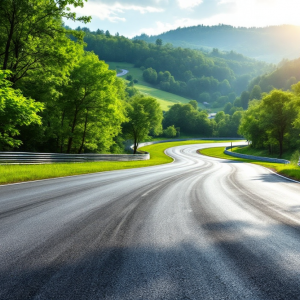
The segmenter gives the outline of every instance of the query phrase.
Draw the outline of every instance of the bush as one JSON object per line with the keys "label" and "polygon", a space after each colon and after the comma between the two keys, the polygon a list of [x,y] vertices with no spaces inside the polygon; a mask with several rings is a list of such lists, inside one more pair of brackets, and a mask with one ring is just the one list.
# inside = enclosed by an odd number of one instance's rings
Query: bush
{"label": "bush", "polygon": [[167,129],[163,130],[163,134],[166,138],[167,137],[171,138],[176,136],[177,134],[177,132],[174,126],[174,125],[167,127]]}
{"label": "bush", "polygon": [[299,160],[300,156],[300,151],[298,150],[296,150],[292,155],[290,159],[291,164],[296,165],[298,165]]}

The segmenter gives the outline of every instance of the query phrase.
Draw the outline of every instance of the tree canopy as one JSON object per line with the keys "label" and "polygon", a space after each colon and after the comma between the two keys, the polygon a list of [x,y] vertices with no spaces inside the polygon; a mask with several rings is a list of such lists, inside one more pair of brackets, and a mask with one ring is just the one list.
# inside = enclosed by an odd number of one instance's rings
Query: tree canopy
{"label": "tree canopy", "polygon": [[136,153],[139,143],[146,138],[151,131],[151,135],[157,135],[162,133],[162,122],[163,116],[162,111],[159,104],[155,98],[145,96],[141,95],[137,95],[130,99],[127,106],[127,112],[128,122],[124,124],[124,132],[127,137],[133,140],[134,146],[134,153]]}
{"label": "tree canopy", "polygon": [[250,102],[249,108],[243,115],[239,129],[240,134],[244,135],[247,139],[252,141],[252,145],[254,148],[267,147],[278,147],[280,158],[285,150],[285,145],[292,147],[299,145],[299,131],[296,125],[300,115],[300,100],[296,93],[299,84],[294,86],[294,93],[287,92],[279,90],[274,90],[269,94],[264,96],[261,101],[254,100]]}
{"label": "tree canopy", "polygon": [[37,113],[43,110],[43,104],[35,101],[32,99],[26,98],[22,95],[21,91],[12,88],[12,83],[6,79],[10,74],[10,72],[0,70],[0,150],[4,150],[11,147],[18,147],[23,142],[15,137],[20,136],[20,132],[23,126],[27,126],[31,124],[41,125],[41,117]]}

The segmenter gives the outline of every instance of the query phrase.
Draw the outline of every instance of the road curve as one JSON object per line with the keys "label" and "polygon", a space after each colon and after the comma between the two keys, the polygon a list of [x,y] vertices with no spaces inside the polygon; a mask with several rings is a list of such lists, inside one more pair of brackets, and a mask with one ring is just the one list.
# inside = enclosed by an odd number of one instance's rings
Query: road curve
{"label": "road curve", "polygon": [[0,186],[0,299],[300,299],[300,185],[275,175],[265,168],[256,165],[205,157],[196,153],[197,149],[213,145],[198,144],[171,148],[166,151],[175,159],[174,163],[153,167],[109,172],[4,186]]}
{"label": "road curve", "polygon": [[117,74],[117,77],[120,77],[126,75],[129,71],[125,69],[121,69],[120,68],[121,72]]}

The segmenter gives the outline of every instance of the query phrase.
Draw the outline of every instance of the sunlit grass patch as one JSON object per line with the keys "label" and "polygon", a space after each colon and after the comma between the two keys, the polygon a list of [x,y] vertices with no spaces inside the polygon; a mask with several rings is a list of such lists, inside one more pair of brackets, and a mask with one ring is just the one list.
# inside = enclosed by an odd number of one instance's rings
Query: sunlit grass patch
{"label": "sunlit grass patch", "polygon": [[233,157],[228,155],[224,153],[224,147],[216,147],[214,148],[208,148],[199,150],[199,153],[209,156],[218,158],[231,160],[244,162],[251,163],[263,166],[273,170],[274,171],[282,175],[296,180],[300,180],[300,169],[297,165],[291,164],[285,164],[266,162],[261,162],[254,160],[245,159]]}
{"label": "sunlit grass patch", "polygon": [[145,167],[168,163],[174,160],[168,156],[164,152],[167,148],[182,145],[206,143],[221,142],[219,141],[212,141],[194,140],[192,141],[172,142],[150,145],[142,148],[139,150],[150,152],[151,159],[146,161],[124,162],[109,162],[105,161],[99,162],[75,163],[63,163],[36,165],[0,165],[0,184],[5,184],[10,183],[27,181],[43,179],[76,175],[116,170]]}

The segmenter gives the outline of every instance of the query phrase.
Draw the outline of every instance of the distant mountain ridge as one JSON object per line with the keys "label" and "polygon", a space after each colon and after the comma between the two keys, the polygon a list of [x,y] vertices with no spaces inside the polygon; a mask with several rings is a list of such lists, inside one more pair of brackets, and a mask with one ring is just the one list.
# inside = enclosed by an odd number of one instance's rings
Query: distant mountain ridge
{"label": "distant mountain ridge", "polygon": [[215,26],[207,26],[201,25],[189,27],[179,28],[154,36],[149,36],[145,34],[134,37],[134,39],[143,40],[150,42],[155,42],[158,38],[163,40],[163,43],[170,43],[176,46],[187,48],[198,49],[210,52],[214,48],[224,51],[234,51],[250,57],[272,63],[278,63],[283,59],[294,59],[300,56],[300,26],[287,25],[273,26],[260,28],[252,27],[254,28],[236,27],[224,24]]}

